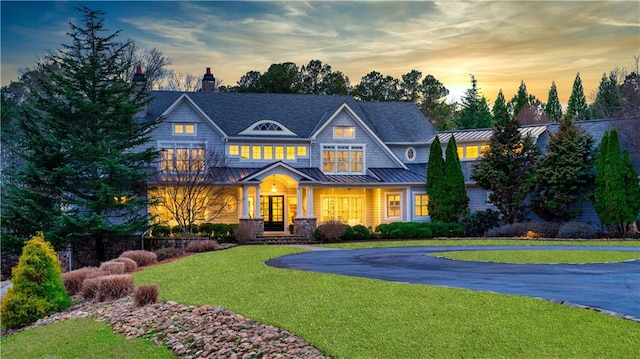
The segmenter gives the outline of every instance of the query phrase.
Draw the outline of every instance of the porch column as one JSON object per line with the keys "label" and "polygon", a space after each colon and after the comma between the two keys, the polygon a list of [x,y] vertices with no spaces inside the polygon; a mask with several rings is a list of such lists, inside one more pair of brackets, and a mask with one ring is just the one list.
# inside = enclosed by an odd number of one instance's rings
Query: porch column
{"label": "porch column", "polygon": [[247,185],[243,185],[242,190],[242,209],[241,218],[245,219],[249,218],[248,211],[248,189],[249,189]]}
{"label": "porch column", "polygon": [[315,218],[314,210],[313,193],[313,187],[308,185],[307,190],[307,217],[310,218]]}
{"label": "porch column", "polygon": [[256,185],[258,186],[255,186],[255,191],[256,195],[255,202],[255,213],[256,211],[254,218],[259,219],[261,219],[261,209],[260,190],[260,185]]}
{"label": "porch column", "polygon": [[302,193],[302,188],[299,183],[297,189],[297,214],[296,218],[303,218]]}

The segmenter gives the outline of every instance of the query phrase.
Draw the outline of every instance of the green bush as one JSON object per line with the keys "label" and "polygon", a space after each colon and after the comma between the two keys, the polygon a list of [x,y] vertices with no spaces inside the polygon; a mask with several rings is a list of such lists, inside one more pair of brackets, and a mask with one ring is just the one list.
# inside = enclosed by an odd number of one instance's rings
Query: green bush
{"label": "green bush", "polygon": [[201,234],[209,236],[210,235],[214,232],[214,224],[209,222],[204,222],[206,223],[202,223],[198,226],[198,230]]}
{"label": "green bush", "polygon": [[208,232],[213,238],[217,240],[221,240],[223,239],[231,236],[233,232],[232,226],[228,224],[220,223],[217,223],[212,225],[210,228],[211,230],[212,231]]}
{"label": "green bush", "polygon": [[464,227],[465,236],[470,237],[483,237],[487,232],[490,229],[498,226],[500,222],[500,212],[491,209],[487,209],[484,211],[478,211],[471,213],[467,213],[463,218],[461,222]]}
{"label": "green bush", "polygon": [[416,235],[416,238],[425,239],[431,238],[433,237],[432,232],[433,231],[429,228],[418,228]]}
{"label": "green bush", "polygon": [[165,237],[170,235],[171,233],[171,229],[169,226],[157,224],[151,227],[151,233],[153,236],[160,237]]}
{"label": "green bush", "polygon": [[557,238],[576,239],[592,239],[597,237],[597,232],[594,227],[588,224],[580,222],[567,222],[560,225],[557,234]]}
{"label": "green bush", "polygon": [[371,239],[371,234],[370,229],[362,225],[350,226],[346,225],[345,235],[343,236],[345,240],[366,240]]}
{"label": "green bush", "polygon": [[431,238],[431,223],[427,222],[394,222],[387,224],[381,224],[376,227],[376,232],[379,238],[386,239],[415,238]]}
{"label": "green bush", "polygon": [[394,239],[400,239],[405,238],[404,233],[401,229],[397,228],[399,229],[393,229],[389,234],[389,238]]}
{"label": "green bush", "polygon": [[382,223],[384,224],[380,224],[375,228],[375,232],[379,234],[380,238],[385,239],[390,238],[390,233],[389,226],[390,225]]}
{"label": "green bush", "polygon": [[25,326],[43,317],[65,309],[70,305],[70,299],[65,289],[62,279],[62,271],[60,263],[51,244],[44,240],[41,232],[27,242],[23,248],[18,264],[12,271],[12,280],[13,287],[8,290],[2,302],[0,309],[0,315],[3,328],[16,328]]}
{"label": "green bush", "polygon": [[463,237],[465,232],[464,233],[464,228],[462,224],[456,223],[450,223],[432,222],[431,226],[433,237]]}

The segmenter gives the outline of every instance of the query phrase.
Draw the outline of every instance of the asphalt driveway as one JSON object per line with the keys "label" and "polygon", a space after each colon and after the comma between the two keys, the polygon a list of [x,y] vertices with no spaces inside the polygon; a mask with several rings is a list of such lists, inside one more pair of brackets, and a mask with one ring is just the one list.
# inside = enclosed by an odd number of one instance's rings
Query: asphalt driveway
{"label": "asphalt driveway", "polygon": [[286,256],[266,261],[269,266],[377,279],[400,282],[435,285],[541,298],[572,305],[584,306],[640,322],[640,260],[613,263],[591,264],[514,264],[459,261],[430,256],[431,253],[450,251],[491,250],[541,250],[603,250],[640,252],[640,247],[530,246],[466,246],[462,247],[403,247],[350,250],[325,250],[308,252]]}

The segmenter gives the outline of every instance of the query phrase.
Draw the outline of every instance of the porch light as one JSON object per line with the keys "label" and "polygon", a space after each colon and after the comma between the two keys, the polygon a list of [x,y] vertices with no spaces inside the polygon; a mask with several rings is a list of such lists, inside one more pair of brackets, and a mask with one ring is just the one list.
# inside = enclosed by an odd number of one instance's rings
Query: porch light
{"label": "porch light", "polygon": [[273,177],[273,182],[271,188],[271,192],[275,193],[277,192],[277,188],[275,180],[275,174]]}

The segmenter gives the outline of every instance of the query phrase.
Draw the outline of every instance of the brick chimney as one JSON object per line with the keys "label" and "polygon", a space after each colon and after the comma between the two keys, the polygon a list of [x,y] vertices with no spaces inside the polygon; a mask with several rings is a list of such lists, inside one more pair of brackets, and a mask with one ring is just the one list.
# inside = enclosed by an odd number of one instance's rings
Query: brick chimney
{"label": "brick chimney", "polygon": [[216,92],[215,79],[211,72],[211,68],[207,66],[206,71],[206,72],[203,77],[202,82],[202,87],[201,91],[206,92]]}
{"label": "brick chimney", "polygon": [[141,109],[136,115],[137,118],[142,118],[147,116],[147,112],[146,91],[147,84],[146,75],[142,72],[142,68],[139,64],[136,67],[136,72],[134,73],[132,81],[134,85],[134,97],[139,98],[139,93],[142,92],[144,93],[143,97],[144,103]]}

